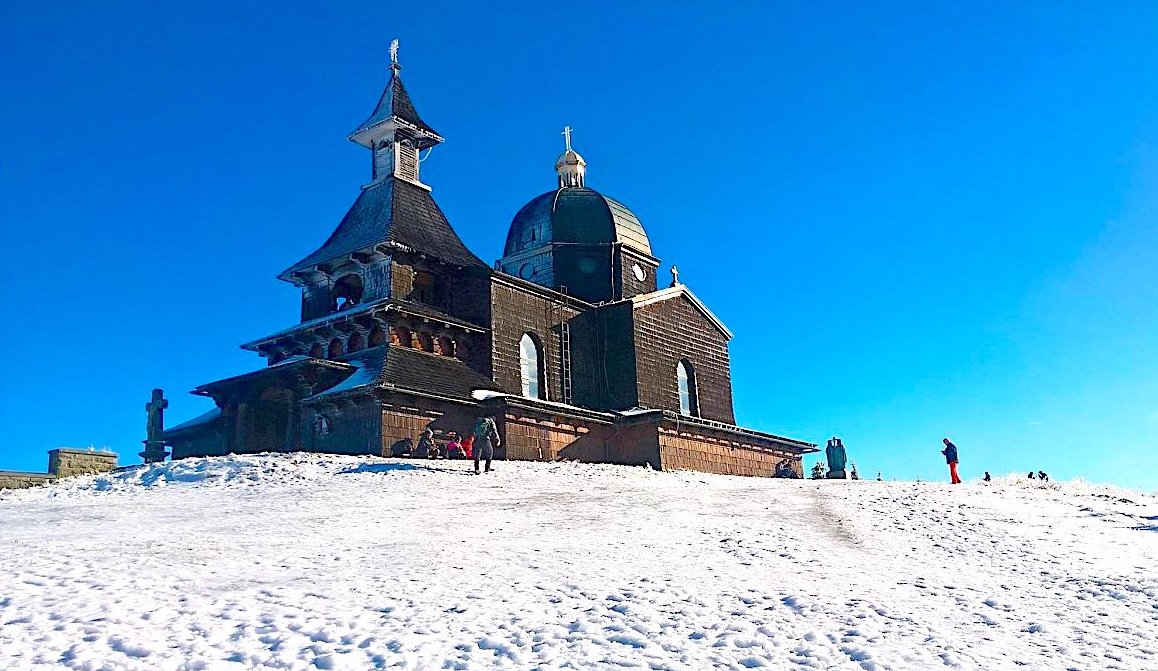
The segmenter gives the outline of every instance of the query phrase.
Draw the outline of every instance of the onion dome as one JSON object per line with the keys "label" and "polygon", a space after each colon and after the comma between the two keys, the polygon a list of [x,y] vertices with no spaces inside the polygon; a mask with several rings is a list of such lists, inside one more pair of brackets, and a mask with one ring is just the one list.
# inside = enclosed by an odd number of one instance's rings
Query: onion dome
{"label": "onion dome", "polygon": [[618,201],[584,186],[566,186],[539,195],[522,207],[512,221],[505,246],[504,258],[549,244],[606,244],[621,243],[644,254],[651,255],[650,241],[638,217],[627,207]]}

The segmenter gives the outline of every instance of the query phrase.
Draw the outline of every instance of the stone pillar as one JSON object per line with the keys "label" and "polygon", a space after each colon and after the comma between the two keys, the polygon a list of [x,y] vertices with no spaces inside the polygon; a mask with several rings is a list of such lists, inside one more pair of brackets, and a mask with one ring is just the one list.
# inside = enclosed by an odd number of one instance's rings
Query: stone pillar
{"label": "stone pillar", "polygon": [[147,439],[142,441],[145,446],[145,450],[139,454],[146,464],[150,463],[163,462],[168,455],[163,435],[163,414],[169,403],[163,396],[163,389],[153,389],[151,401],[145,405],[148,419],[147,424]]}

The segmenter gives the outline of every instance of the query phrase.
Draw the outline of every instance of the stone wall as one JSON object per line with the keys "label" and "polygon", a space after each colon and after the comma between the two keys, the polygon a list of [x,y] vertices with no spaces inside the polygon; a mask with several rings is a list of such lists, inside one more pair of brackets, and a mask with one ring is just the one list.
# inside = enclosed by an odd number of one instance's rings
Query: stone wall
{"label": "stone wall", "polygon": [[15,489],[26,488],[50,483],[59,478],[77,475],[109,472],[117,468],[117,454],[110,452],[102,452],[65,448],[49,450],[49,462],[48,473],[39,473],[8,471],[0,471],[0,489]]}
{"label": "stone wall", "polygon": [[801,456],[790,451],[782,451],[732,438],[725,438],[691,425],[676,425],[673,421],[671,426],[659,426],[660,463],[662,470],[694,470],[729,475],[771,477],[782,460],[789,459],[798,476],[803,477]]}
{"label": "stone wall", "polygon": [[66,477],[76,475],[108,472],[114,470],[117,466],[117,454],[109,452],[101,452],[80,450],[68,448],[60,448],[49,451],[49,473],[58,477]]}
{"label": "stone wall", "polygon": [[55,476],[49,474],[6,471],[0,471],[0,489],[20,489],[27,488],[49,483],[55,480]]}

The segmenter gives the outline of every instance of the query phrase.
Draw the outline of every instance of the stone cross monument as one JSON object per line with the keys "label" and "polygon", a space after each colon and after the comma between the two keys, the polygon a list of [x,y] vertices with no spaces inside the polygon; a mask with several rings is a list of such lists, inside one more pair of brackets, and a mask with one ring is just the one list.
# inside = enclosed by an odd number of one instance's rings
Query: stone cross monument
{"label": "stone cross monument", "polygon": [[146,463],[163,462],[168,455],[163,437],[164,425],[163,414],[168,405],[168,401],[164,398],[163,389],[153,389],[152,394],[152,400],[144,406],[147,413],[147,438],[143,442],[146,450],[138,454]]}
{"label": "stone cross monument", "polygon": [[846,452],[841,439],[837,437],[833,437],[827,442],[826,451],[827,462],[829,467],[829,471],[826,475],[826,479],[848,479],[845,469],[847,458]]}

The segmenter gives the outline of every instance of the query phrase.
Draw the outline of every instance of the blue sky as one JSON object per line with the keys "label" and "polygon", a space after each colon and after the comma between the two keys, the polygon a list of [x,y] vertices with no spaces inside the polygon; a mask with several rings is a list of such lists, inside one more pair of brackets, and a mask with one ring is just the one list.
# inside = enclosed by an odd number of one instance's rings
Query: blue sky
{"label": "blue sky", "polygon": [[1158,490],[1158,159],[1158,5],[1151,3],[764,3],[478,4],[314,3],[92,3],[9,4],[0,26],[0,346],[7,356],[0,381],[0,469],[42,470],[53,446],[107,446],[136,462],[151,387],[167,390],[170,424],[204,412],[209,401],[185,393],[198,384],[259,367],[263,361],[237,345],[296,321],[299,294],[273,276],[325,240],[369,176],[369,157],[344,137],[370,112],[387,78],[387,43],[399,37],[405,81],[424,119],[448,139],[423,166],[424,179],[466,243],[485,260],[497,259],[512,215],[530,198],[552,187],[565,123],[588,162],[588,183],[635,209],[657,252],[736,334],[731,349],[737,419],[743,425],[817,442],[839,434],[865,477],[948,479],[939,451],[943,435],[959,444],[964,477],[1043,469],[1053,474]]}

